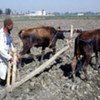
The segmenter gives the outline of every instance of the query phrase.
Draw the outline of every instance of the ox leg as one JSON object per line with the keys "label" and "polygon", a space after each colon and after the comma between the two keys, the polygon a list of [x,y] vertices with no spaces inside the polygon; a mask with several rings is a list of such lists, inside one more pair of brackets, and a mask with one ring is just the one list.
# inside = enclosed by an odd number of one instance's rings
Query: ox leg
{"label": "ox leg", "polygon": [[24,55],[26,54],[30,54],[30,48],[25,46],[23,46],[23,50],[21,51],[19,55],[20,55],[20,59],[18,63],[18,67],[20,68],[24,66],[23,61],[22,60]]}
{"label": "ox leg", "polygon": [[100,67],[99,56],[99,52],[96,52],[96,70],[98,70],[99,75],[100,73]]}
{"label": "ox leg", "polygon": [[23,46],[23,50],[19,53],[21,54],[19,55],[30,54],[30,48],[26,46]]}
{"label": "ox leg", "polygon": [[[100,75],[100,59],[98,60],[99,64],[98,72]],[[100,57],[100,52],[98,52],[98,56]]]}
{"label": "ox leg", "polygon": [[89,63],[91,59],[91,56],[90,55],[86,55],[88,56],[84,57],[85,60],[83,65],[83,69],[84,75],[81,75],[81,79],[86,80],[87,82],[88,78],[88,75],[87,70]]}
{"label": "ox leg", "polygon": [[[95,54],[95,62],[90,62],[90,63],[94,70],[98,70],[100,65],[99,59],[99,55],[97,51]],[[93,57],[92,56],[92,58],[93,58]],[[91,61],[92,61],[92,60],[91,59]]]}
{"label": "ox leg", "polygon": [[51,58],[56,52],[56,49],[54,45],[52,48],[52,53],[50,55]]}
{"label": "ox leg", "polygon": [[96,67],[97,71],[99,67],[100,66],[99,61],[98,51],[97,53],[96,51]]}
{"label": "ox leg", "polygon": [[22,58],[19,58],[19,61],[17,63],[17,68],[21,68],[22,64]]}
{"label": "ox leg", "polygon": [[43,60],[45,52],[45,48],[42,48],[42,52],[41,53],[42,55],[41,56],[40,63],[43,63]]}
{"label": "ox leg", "polygon": [[52,54],[53,56],[56,52],[56,43],[57,39],[55,37],[54,40],[52,42],[52,46],[51,47],[53,51]]}
{"label": "ox leg", "polygon": [[53,54],[52,52],[53,56],[56,52],[56,49],[57,48],[53,47]]}

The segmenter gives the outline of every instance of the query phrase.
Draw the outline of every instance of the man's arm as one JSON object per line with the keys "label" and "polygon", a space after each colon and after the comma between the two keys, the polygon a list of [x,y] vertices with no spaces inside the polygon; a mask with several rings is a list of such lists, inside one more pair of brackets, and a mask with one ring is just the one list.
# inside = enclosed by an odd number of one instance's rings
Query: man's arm
{"label": "man's arm", "polygon": [[9,60],[13,57],[9,54],[0,46],[0,52],[1,56],[7,59],[8,60]]}

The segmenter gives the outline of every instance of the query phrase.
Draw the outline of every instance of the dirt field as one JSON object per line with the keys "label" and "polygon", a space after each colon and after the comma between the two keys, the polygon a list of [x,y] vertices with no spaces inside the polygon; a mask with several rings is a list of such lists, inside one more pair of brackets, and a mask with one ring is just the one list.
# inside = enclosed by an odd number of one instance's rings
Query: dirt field
{"label": "dirt field", "polygon": [[[70,55],[71,58],[73,57],[73,48],[71,48],[70,51],[67,51],[62,55],[55,61],[52,63],[51,68],[46,70],[37,76],[31,79],[25,83],[21,86],[15,89],[10,95],[11,96],[11,100],[100,100],[100,74],[97,73],[99,72],[95,70],[90,66],[88,67],[89,79],[87,82],[82,81],[78,76],[73,84],[72,80],[67,77],[69,73],[68,73],[70,69],[70,65],[71,59],[68,59],[66,55]],[[19,21],[14,20],[14,27],[12,31],[12,37],[13,41],[16,46],[18,51],[20,51],[22,45],[20,40],[17,34],[20,29],[27,27],[31,27],[43,25],[54,26],[56,29],[59,25],[61,28],[62,29],[70,29],[70,25],[73,25],[75,29],[76,28],[77,28],[85,30],[100,28],[100,19],[57,19],[50,19],[46,20],[42,19],[33,19],[29,20],[25,20]],[[40,63],[38,60],[38,56],[37,58],[37,63],[32,59],[25,59],[24,65],[20,70],[20,74],[21,78],[38,67]],[[66,39],[62,40],[58,40],[56,45],[57,51],[58,51],[66,45]],[[36,56],[41,54],[41,48],[32,48],[31,52]],[[47,48],[45,54],[46,54],[44,60],[44,61],[48,60],[48,56],[50,56],[49,51],[50,53],[50,49]],[[68,34],[69,33],[64,33],[67,39]],[[0,28],[2,25],[2,20],[0,23]],[[6,100],[7,98],[3,99]]]}

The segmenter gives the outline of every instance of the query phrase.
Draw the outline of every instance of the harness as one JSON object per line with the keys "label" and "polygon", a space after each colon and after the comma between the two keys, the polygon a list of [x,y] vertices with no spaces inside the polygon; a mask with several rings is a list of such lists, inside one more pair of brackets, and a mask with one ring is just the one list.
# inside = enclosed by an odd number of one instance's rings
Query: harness
{"label": "harness", "polygon": [[57,29],[57,31],[56,34],[55,34],[50,43],[48,47],[50,47],[52,44],[58,33],[59,33]]}

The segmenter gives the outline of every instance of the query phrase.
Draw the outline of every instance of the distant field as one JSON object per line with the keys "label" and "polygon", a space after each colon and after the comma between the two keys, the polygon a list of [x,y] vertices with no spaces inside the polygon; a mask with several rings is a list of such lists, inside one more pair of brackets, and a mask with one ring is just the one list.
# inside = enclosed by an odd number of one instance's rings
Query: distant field
{"label": "distant field", "polygon": [[[91,16],[11,16],[13,20],[22,20],[20,21],[24,20],[28,20],[37,19],[43,19],[41,20],[45,19],[49,19],[47,20],[52,19],[100,19],[100,15],[97,16],[95,15]],[[2,21],[5,17],[4,16],[0,16],[0,20]]]}
{"label": "distant field", "polygon": [[[73,46],[70,50],[66,50],[66,52],[59,57],[58,58],[57,60],[53,62],[51,68],[46,70],[39,75],[31,79],[22,85],[18,88],[17,88],[12,92],[10,93],[11,99],[12,100],[100,100],[100,76],[98,73],[98,71],[94,70],[89,65],[88,69],[90,80],[86,82],[85,82],[78,77],[76,77],[76,81],[73,83],[67,76],[69,75],[70,65],[69,65],[74,54],[74,43]],[[51,16],[41,17],[37,16],[33,17],[27,17],[23,16],[15,17],[14,16],[12,17],[14,24],[14,26],[12,31],[10,32],[12,33],[11,36],[14,44],[17,49],[17,50],[19,53],[22,49],[22,42],[19,37],[18,34],[18,33],[21,29],[26,28],[34,27],[43,25],[46,26],[51,26],[55,28],[56,28],[59,26],[60,26],[62,30],[67,30],[71,28],[70,26],[73,25],[74,29],[78,29],[87,30],[95,29],[99,28],[100,30],[100,16],[55,16],[49,17]],[[26,60],[22,63],[24,64],[23,67],[21,67],[19,71],[21,79],[27,75],[25,74],[27,74],[39,67],[40,63],[39,59],[41,56],[41,48],[37,48],[33,47],[31,50],[31,53],[36,57],[36,61],[33,59],[24,59]],[[64,34],[66,38],[63,40],[57,40],[56,47],[57,52],[67,45],[66,41],[70,34],[65,32]],[[48,60],[51,56],[50,57],[52,49],[51,51],[48,47],[48,49],[46,49],[45,54],[43,61],[44,62]],[[3,25],[3,21],[4,17],[0,18],[0,29]],[[71,59],[68,58],[69,55]],[[2,94],[3,94],[3,92],[0,96],[0,98]],[[7,99],[2,99],[5,100]]]}

